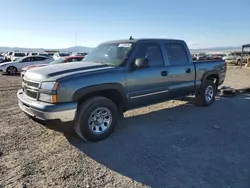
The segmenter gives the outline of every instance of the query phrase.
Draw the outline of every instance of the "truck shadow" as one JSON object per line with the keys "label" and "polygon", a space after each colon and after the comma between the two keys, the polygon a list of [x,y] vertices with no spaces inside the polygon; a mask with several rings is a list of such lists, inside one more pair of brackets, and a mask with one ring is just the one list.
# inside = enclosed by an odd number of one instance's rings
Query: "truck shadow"
{"label": "truck shadow", "polygon": [[[250,140],[250,127],[246,120],[250,118],[246,101],[250,96],[246,95],[232,99],[218,98],[214,105],[207,107],[193,107],[191,98],[185,98],[189,103],[177,107],[164,109],[134,116],[126,117],[123,122],[109,138],[97,143],[85,143],[76,137],[66,136],[69,142],[84,154],[92,158],[92,159],[119,174],[130,178],[133,180],[152,187],[191,187],[195,185],[198,187],[225,187],[237,183],[237,187],[245,187],[249,186],[250,169],[246,168],[250,165],[250,154],[249,148]],[[227,110],[234,108],[234,111]]]}

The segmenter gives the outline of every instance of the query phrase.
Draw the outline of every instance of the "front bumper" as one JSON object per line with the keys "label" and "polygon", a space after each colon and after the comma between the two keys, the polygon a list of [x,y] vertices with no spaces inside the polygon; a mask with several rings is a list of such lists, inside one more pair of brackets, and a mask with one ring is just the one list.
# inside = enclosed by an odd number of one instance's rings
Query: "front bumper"
{"label": "front bumper", "polygon": [[227,63],[230,63],[235,64],[236,62],[236,60],[232,59],[228,59],[224,61]]}
{"label": "front bumper", "polygon": [[71,122],[75,120],[75,116],[77,107],[77,103],[75,102],[56,104],[51,104],[35,100],[28,97],[24,94],[22,89],[20,89],[17,93],[18,103],[21,110],[34,119],[37,119],[41,121],[53,121],[51,120],[59,121],[63,123],[67,122]]}

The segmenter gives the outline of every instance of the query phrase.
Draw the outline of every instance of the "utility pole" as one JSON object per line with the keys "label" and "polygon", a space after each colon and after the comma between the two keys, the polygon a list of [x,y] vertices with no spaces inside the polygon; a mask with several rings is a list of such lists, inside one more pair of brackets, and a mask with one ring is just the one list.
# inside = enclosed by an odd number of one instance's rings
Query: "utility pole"
{"label": "utility pole", "polygon": [[75,32],[75,36],[76,48],[77,46],[77,32]]}

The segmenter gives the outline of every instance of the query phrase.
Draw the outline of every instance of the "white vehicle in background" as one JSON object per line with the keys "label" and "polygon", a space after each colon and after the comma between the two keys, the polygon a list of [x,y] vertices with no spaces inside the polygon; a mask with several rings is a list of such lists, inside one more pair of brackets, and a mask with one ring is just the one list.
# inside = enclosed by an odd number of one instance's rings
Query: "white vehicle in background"
{"label": "white vehicle in background", "polygon": [[1,55],[0,53],[0,63],[4,62],[5,60],[5,59],[4,55]]}
{"label": "white vehicle in background", "polygon": [[64,57],[69,56],[72,54],[65,52],[58,52],[60,53],[55,53],[53,57],[54,60],[61,58],[59,57]]}
{"label": "white vehicle in background", "polygon": [[9,62],[0,64],[0,71],[1,69],[4,75],[6,73],[10,75],[14,74],[19,73],[20,73],[24,67],[32,65],[41,64],[48,64],[55,60],[53,60],[53,58],[41,56],[27,56],[18,59],[12,62]]}
{"label": "white vehicle in background", "polygon": [[6,61],[10,61],[11,59],[11,55],[12,57],[13,52],[7,52],[5,55]]}
{"label": "white vehicle in background", "polygon": [[11,61],[14,61],[22,57],[25,57],[27,55],[25,53],[19,52],[15,52],[11,55],[11,59],[10,57]]}

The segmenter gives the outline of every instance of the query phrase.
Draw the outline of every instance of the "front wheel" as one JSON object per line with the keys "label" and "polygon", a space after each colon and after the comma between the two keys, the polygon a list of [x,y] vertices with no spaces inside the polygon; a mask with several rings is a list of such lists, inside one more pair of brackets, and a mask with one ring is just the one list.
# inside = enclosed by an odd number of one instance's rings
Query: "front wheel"
{"label": "front wheel", "polygon": [[6,71],[8,73],[6,74],[12,75],[17,73],[17,68],[13,66],[9,66],[11,67],[8,67]]}
{"label": "front wheel", "polygon": [[114,130],[117,124],[119,115],[118,110],[114,102],[107,98],[103,97],[92,97],[83,102],[79,107],[78,110],[75,129],[77,134],[83,139],[88,141],[95,142],[102,140],[108,137]]}
{"label": "front wheel", "polygon": [[199,93],[197,95],[196,93],[195,99],[196,105],[201,106],[209,106],[213,103],[215,99],[216,91],[217,90],[216,87],[215,83],[211,80],[207,80],[203,86],[201,88]]}
{"label": "front wheel", "polygon": [[241,64],[241,60],[237,60],[236,65],[240,65]]}

